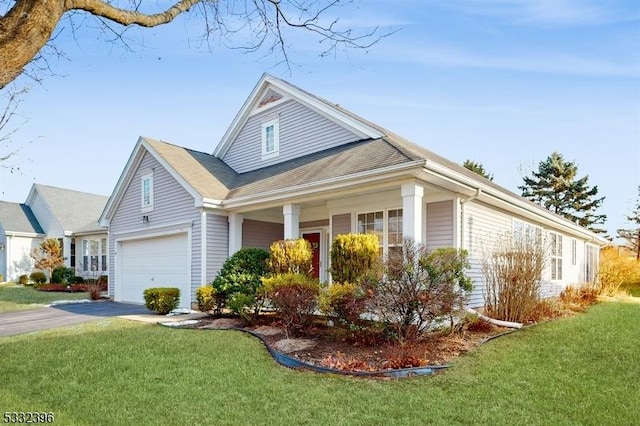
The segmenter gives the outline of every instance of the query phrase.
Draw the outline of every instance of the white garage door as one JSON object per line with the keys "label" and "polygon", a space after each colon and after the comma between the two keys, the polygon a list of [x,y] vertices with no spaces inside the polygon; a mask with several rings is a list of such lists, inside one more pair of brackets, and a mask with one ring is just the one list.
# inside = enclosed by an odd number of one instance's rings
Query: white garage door
{"label": "white garage door", "polygon": [[117,267],[115,293],[115,300],[127,302],[144,303],[143,292],[146,288],[155,287],[176,287],[180,289],[180,307],[191,308],[190,278],[187,233],[168,236],[145,239],[124,241],[120,242],[117,257]]}

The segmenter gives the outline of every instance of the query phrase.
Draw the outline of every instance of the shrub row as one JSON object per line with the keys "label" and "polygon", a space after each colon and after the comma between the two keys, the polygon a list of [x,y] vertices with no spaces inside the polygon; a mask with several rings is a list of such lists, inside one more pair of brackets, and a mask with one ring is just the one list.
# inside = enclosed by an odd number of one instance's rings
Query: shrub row
{"label": "shrub row", "polygon": [[[200,311],[220,313],[225,306],[248,321],[254,320],[267,299],[279,314],[287,332],[297,333],[309,324],[311,316],[318,308],[324,313],[333,317],[355,333],[366,334],[382,328],[399,341],[419,337],[435,322],[451,315],[463,306],[472,284],[463,271],[468,267],[466,252],[450,249],[443,249],[428,253],[425,248],[407,240],[401,250],[390,254],[384,262],[380,261],[377,237],[369,234],[339,235],[334,241],[331,250],[334,284],[322,290],[317,279],[312,278],[311,260],[312,252],[309,243],[303,239],[278,241],[271,246],[271,253],[258,249],[242,249],[226,261],[217,278],[210,284],[197,290],[196,297]],[[379,320],[374,322],[362,318],[366,312],[372,314]]]}

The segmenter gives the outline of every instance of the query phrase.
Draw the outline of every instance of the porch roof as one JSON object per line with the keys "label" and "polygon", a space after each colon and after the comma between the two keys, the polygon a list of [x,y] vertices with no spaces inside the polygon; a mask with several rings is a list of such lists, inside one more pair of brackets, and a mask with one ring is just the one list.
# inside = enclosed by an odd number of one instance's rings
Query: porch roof
{"label": "porch roof", "polygon": [[5,232],[13,232],[31,234],[43,234],[44,232],[34,215],[29,206],[19,203],[0,201],[0,224]]}

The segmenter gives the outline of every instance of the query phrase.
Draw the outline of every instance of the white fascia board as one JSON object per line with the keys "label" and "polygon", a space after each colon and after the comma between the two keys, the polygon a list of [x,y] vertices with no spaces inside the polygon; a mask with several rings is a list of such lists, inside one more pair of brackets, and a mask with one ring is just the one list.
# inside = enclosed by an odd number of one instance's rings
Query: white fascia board
{"label": "white fascia board", "polygon": [[339,190],[345,188],[359,185],[372,184],[380,181],[407,175],[407,172],[413,170],[420,170],[424,165],[424,159],[410,162],[379,169],[333,178],[327,179],[320,181],[298,185],[278,190],[266,191],[259,194],[255,194],[231,199],[224,202],[225,208],[238,208],[258,203],[266,203],[305,196],[310,196],[315,192],[323,192]]}
{"label": "white fascia board", "polygon": [[468,188],[480,189],[481,193],[480,198],[484,198],[485,202],[495,205],[495,201],[501,202],[504,205],[511,206],[517,210],[519,214],[530,219],[563,229],[575,235],[580,235],[586,238],[590,241],[594,241],[606,245],[608,241],[594,233],[555,214],[542,208],[532,209],[529,201],[525,199],[499,190],[484,183],[464,175],[432,161],[428,160],[425,166],[426,171],[432,171],[444,178],[459,182],[463,187]]}
{"label": "white fascia board", "polygon": [[195,206],[195,207],[202,208],[215,209],[219,209],[223,207],[223,201],[218,199],[214,199],[203,197],[202,198],[196,199]]}
{"label": "white fascia board", "polygon": [[14,231],[7,231],[6,230],[5,235],[9,237],[18,237],[39,238],[45,238],[47,234],[35,233],[24,232]]}

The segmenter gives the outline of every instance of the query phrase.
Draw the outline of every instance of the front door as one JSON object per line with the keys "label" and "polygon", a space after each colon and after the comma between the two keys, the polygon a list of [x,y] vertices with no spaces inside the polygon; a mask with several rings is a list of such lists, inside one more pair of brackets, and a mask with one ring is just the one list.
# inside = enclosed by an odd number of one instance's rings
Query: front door
{"label": "front door", "polygon": [[320,232],[311,232],[307,233],[303,233],[302,235],[304,239],[308,241],[311,245],[313,255],[312,258],[312,266],[313,270],[312,273],[314,278],[320,278],[320,269],[321,249],[320,251],[321,236]]}

